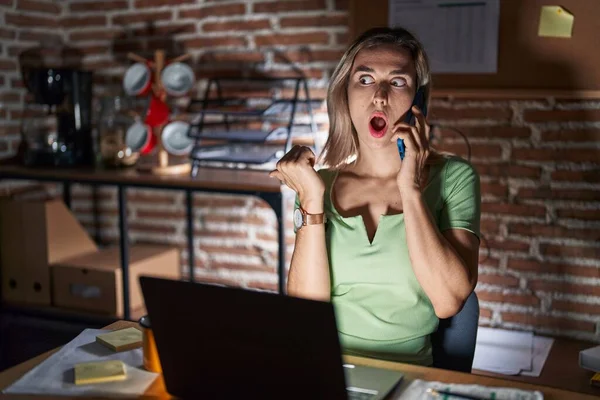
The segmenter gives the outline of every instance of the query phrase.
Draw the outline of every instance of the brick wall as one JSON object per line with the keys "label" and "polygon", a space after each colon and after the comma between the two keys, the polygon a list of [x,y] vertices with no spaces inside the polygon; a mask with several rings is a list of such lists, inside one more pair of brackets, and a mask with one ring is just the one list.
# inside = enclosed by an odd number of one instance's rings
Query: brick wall
{"label": "brick wall", "polygon": [[[457,128],[469,138],[472,159],[482,178],[483,203],[480,278],[477,290],[481,304],[481,323],[516,329],[532,329],[536,332],[600,340],[600,101],[544,97],[492,99],[436,96],[431,112],[431,121],[446,127],[434,131],[437,146],[466,156],[466,143],[453,128]],[[46,1],[0,0],[0,155],[12,155],[18,143],[19,112],[23,96],[15,59],[18,50],[34,43],[38,35],[59,35],[85,54],[84,64],[95,71],[97,94],[118,90],[129,50],[146,55],[159,45],[174,55],[184,51],[193,54],[193,65],[201,79],[215,72],[234,72],[247,65],[272,74],[286,74],[298,67],[311,78],[312,95],[323,97],[327,80],[347,41],[347,2],[328,0],[286,1],[115,0],[109,1]],[[270,290],[276,289],[276,227],[274,215],[264,202],[250,197],[196,194],[196,273],[202,280]],[[130,240],[173,244],[182,247],[183,269],[186,265],[183,195],[170,192],[131,190],[129,194]],[[73,208],[86,227],[104,242],[117,241],[116,193],[112,190],[74,187]],[[286,235],[288,244],[294,243],[291,222],[288,217]],[[196,94],[202,93],[205,81],[199,80]],[[292,193],[286,192],[288,211]]]}

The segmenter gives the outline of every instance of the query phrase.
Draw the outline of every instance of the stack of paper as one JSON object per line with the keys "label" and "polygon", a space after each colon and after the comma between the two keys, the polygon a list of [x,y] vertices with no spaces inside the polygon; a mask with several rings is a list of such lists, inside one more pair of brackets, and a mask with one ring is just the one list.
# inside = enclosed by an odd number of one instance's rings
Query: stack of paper
{"label": "stack of paper", "polygon": [[473,364],[473,368],[507,375],[516,375],[539,376],[553,344],[553,339],[534,336],[532,332],[522,332],[491,328],[479,327]]}
{"label": "stack of paper", "polygon": [[479,385],[453,384],[415,379],[401,394],[397,399],[400,400],[419,400],[433,398],[428,395],[428,388],[455,394],[457,396],[447,395],[442,395],[441,398],[446,399],[457,398],[475,398],[505,400],[543,400],[545,396],[539,391],[528,391],[514,388],[504,387],[491,387]]}

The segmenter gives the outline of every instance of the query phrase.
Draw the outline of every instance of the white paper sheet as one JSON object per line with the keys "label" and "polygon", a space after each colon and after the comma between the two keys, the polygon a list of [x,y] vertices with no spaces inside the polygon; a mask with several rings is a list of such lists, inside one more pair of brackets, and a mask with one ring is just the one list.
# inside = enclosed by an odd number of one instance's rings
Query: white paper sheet
{"label": "white paper sheet", "polygon": [[422,42],[429,57],[431,68],[434,73],[497,73],[498,31],[500,9],[499,0],[389,0],[389,12],[388,23],[390,27],[402,27],[413,33]]}
{"label": "white paper sheet", "polygon": [[[109,331],[103,330],[86,329],[74,339],[54,354],[27,373],[12,385],[5,389],[4,393],[60,395],[102,395],[121,396],[142,395],[158,374],[149,372],[143,369],[143,354],[141,348],[117,353],[95,342],[96,335]],[[121,381],[75,386],[74,381],[74,375],[73,368],[75,364],[84,362],[101,361],[107,360],[122,360],[126,365],[127,380]]]}
{"label": "white paper sheet", "polygon": [[521,332],[483,327],[478,328],[476,345],[473,363],[473,368],[508,375],[518,375],[522,370],[532,371],[533,345],[533,333],[529,332]]}
{"label": "white paper sheet", "polygon": [[493,387],[477,385],[453,384],[427,381],[416,379],[395,399],[404,400],[419,400],[434,399],[434,397],[429,397],[427,390],[429,388],[446,391],[458,394],[462,394],[497,400],[543,400],[544,396],[540,391],[528,391],[510,388]]}
{"label": "white paper sheet", "polygon": [[534,336],[533,341],[533,350],[532,371],[527,371],[525,370],[521,371],[520,375],[528,376],[539,377],[554,342],[554,338],[550,338]]}

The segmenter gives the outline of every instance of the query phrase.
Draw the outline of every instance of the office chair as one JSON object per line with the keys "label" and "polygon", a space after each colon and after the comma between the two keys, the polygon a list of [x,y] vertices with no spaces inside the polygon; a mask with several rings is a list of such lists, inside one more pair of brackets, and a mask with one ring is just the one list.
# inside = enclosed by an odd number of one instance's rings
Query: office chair
{"label": "office chair", "polygon": [[479,313],[479,303],[475,291],[468,298],[460,312],[451,318],[444,319],[440,319],[438,329],[431,335],[433,358],[433,367],[470,373],[471,372],[475,349],[478,325]]}

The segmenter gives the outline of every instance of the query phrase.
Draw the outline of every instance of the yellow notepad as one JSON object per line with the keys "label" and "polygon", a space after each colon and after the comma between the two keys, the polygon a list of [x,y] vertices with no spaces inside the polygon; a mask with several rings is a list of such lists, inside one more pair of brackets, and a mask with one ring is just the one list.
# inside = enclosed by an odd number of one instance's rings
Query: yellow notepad
{"label": "yellow notepad", "polygon": [[142,332],[133,327],[98,335],[96,338],[97,342],[117,352],[128,350],[140,347],[142,346]]}
{"label": "yellow notepad", "polygon": [[119,360],[107,360],[109,361],[82,363],[75,365],[74,370],[75,384],[77,385],[108,382],[126,380],[126,375],[125,366],[123,362]]}

